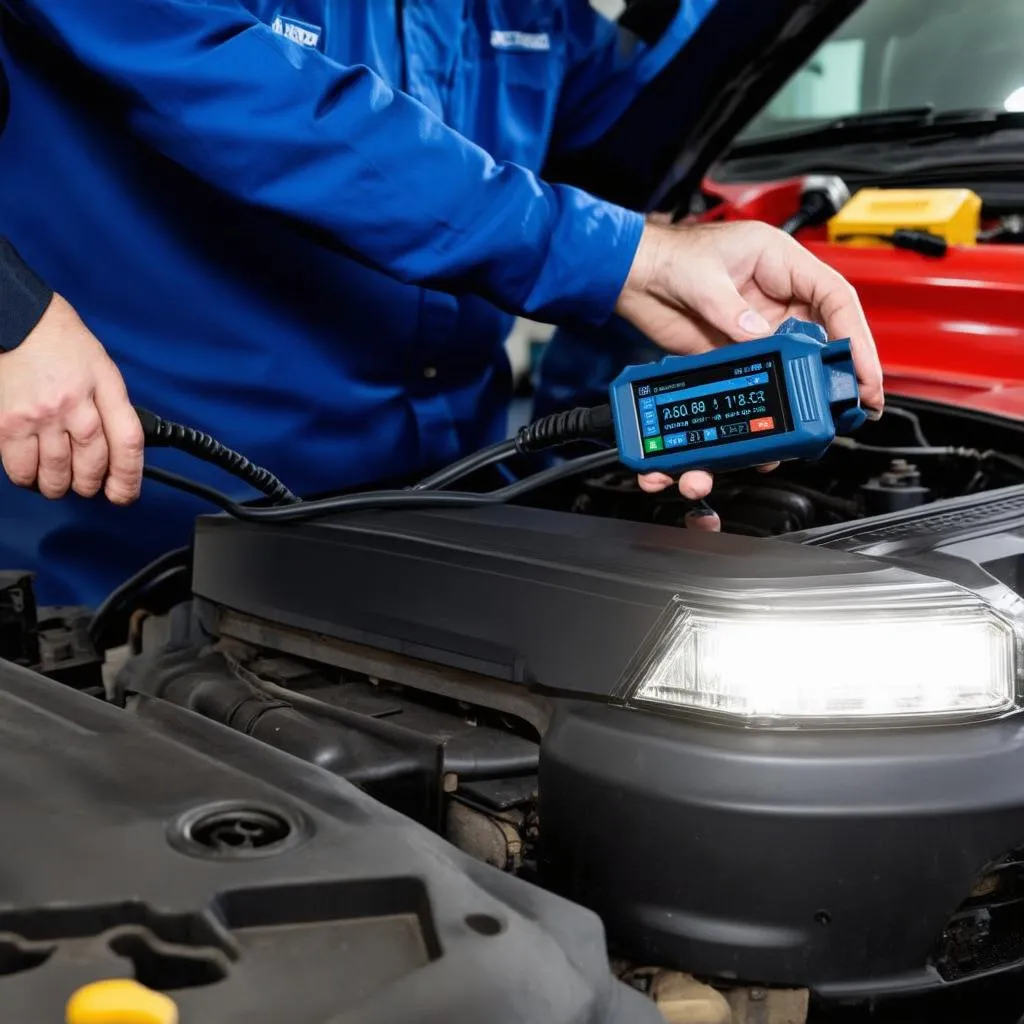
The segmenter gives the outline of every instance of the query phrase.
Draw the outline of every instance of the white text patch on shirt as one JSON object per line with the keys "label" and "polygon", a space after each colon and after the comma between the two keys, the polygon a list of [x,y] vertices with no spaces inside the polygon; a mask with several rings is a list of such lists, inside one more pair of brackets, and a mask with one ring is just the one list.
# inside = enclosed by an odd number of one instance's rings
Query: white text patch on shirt
{"label": "white text patch on shirt", "polygon": [[534,33],[506,30],[491,30],[490,41],[494,49],[536,51],[549,51],[551,47],[550,37],[548,33]]}
{"label": "white text patch on shirt", "polygon": [[274,32],[300,45],[308,47],[315,48],[319,45],[322,29],[318,26],[278,15],[270,25]]}

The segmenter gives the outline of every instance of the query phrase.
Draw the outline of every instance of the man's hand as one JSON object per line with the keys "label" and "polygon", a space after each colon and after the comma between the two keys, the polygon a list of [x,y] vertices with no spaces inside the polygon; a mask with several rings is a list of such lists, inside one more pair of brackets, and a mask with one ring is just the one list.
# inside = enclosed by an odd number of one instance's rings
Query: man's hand
{"label": "man's hand", "polygon": [[[880,412],[884,403],[882,373],[875,344],[853,286],[788,235],[766,224],[751,222],[669,227],[649,219],[629,276],[615,310],[663,348],[673,353],[690,354],[769,335],[780,322],[791,316],[823,323],[830,339],[850,338],[863,404]],[[693,471],[680,478],[679,489],[686,498],[701,499],[711,491],[711,474]],[[642,489],[656,493],[672,484],[670,476],[653,472],[639,478]]]}
{"label": "man's hand", "polygon": [[115,504],[129,504],[140,492],[144,443],[142,429],[117,368],[96,339],[65,300],[56,294],[39,324],[15,350],[0,355],[0,454],[5,471],[15,484],[26,487],[36,485],[47,498],[61,498],[71,489],[85,497],[93,497],[103,487],[108,499]]}

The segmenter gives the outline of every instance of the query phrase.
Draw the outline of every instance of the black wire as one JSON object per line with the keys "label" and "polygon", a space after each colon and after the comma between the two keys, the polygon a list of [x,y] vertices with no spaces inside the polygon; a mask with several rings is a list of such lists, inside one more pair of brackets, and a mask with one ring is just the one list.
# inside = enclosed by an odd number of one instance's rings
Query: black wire
{"label": "black wire", "polygon": [[808,220],[803,211],[799,211],[784,222],[781,227],[782,232],[790,235],[794,235],[804,228],[808,226]]}
{"label": "black wire", "polygon": [[580,441],[599,441],[611,436],[613,427],[610,406],[603,405],[594,408],[580,407],[548,415],[520,428],[514,439],[503,441],[475,453],[443,469],[415,485],[413,490],[439,490],[477,471],[516,455],[533,453]]}
{"label": "black wire", "polygon": [[837,447],[879,454],[887,454],[899,457],[930,456],[956,456],[975,459],[982,459],[983,453],[975,449],[950,446],[889,446],[865,444],[846,437],[839,437],[833,442]]}
{"label": "black wire", "polygon": [[556,482],[581,474],[605,468],[618,462],[618,453],[615,448],[572,459],[548,468],[522,480],[493,492],[488,496],[493,498],[498,502],[509,502]]}
{"label": "black wire", "polygon": [[118,586],[100,605],[93,614],[88,627],[88,634],[94,646],[99,650],[101,641],[113,618],[128,604],[137,604],[137,596],[170,572],[186,565],[191,548],[186,546],[167,553],[154,560]]}
{"label": "black wire", "polygon": [[930,257],[941,257],[947,254],[949,246],[944,238],[927,231],[910,229],[897,229],[890,234],[875,234],[868,232],[849,233],[837,236],[836,241],[840,242],[862,238],[870,238],[886,242],[897,248],[915,252]]}
{"label": "black wire", "polygon": [[1007,453],[990,450],[982,453],[982,459],[998,461],[1002,462],[1015,468],[1020,472],[1024,473],[1024,459]]}
{"label": "black wire", "polygon": [[[545,416],[521,428],[514,439],[503,441],[476,452],[428,477],[414,486],[412,491],[438,491],[480,469],[490,466],[514,455],[538,451],[581,440],[599,440],[611,435],[612,421],[610,406],[605,405],[592,408],[578,408]],[[263,493],[278,505],[304,507],[303,519],[321,504],[316,502],[302,502],[270,471],[249,461],[245,456],[227,447],[205,432],[166,420],[147,410],[136,407],[136,412],[143,426],[147,447],[169,447],[183,451],[223,469]],[[252,518],[253,511],[214,489],[169,472],[153,468],[146,471],[149,478],[201,498],[240,518]],[[332,501],[349,501],[344,508],[379,507],[410,503],[397,497],[405,492],[377,492],[377,498],[372,502],[368,495],[354,495]]]}
{"label": "black wire", "polygon": [[439,490],[479,470],[500,462],[517,454],[516,444],[514,440],[505,440],[478,451],[444,468],[414,485],[413,490]]}
{"label": "black wire", "polygon": [[415,490],[371,491],[283,506],[257,507],[237,502],[217,490],[157,467],[146,467],[144,473],[148,478],[207,501],[238,519],[251,522],[302,522],[344,512],[398,508],[466,508],[493,505],[511,502],[551,483],[613,464],[618,458],[617,450],[611,449],[558,464],[517,482],[484,494],[453,491]]}
{"label": "black wire", "polygon": [[136,412],[142,424],[147,447],[166,447],[182,451],[224,470],[279,504],[297,504],[300,499],[289,490],[279,478],[266,468],[253,463],[242,454],[228,447],[209,434],[194,428],[167,420],[147,410],[137,407]]}
{"label": "black wire", "polygon": [[234,515],[237,510],[254,510],[250,507],[240,504],[216,489],[189,479],[173,472],[156,467],[146,465],[143,471],[145,477],[152,480],[206,501],[225,511]]}
{"label": "black wire", "polygon": [[924,434],[918,415],[909,410],[907,410],[897,407],[889,406],[886,410],[886,414],[898,417],[909,421],[912,425],[915,438],[920,445],[925,448],[931,447],[930,443]]}

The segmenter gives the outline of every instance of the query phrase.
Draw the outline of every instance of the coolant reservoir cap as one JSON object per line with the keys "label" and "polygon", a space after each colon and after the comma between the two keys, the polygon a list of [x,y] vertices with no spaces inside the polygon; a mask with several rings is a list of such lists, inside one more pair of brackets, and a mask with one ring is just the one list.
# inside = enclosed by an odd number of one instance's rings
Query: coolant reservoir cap
{"label": "coolant reservoir cap", "polygon": [[166,995],[151,990],[131,979],[112,979],[96,982],[82,987],[71,997],[66,1008],[66,1024],[178,1024],[179,1019],[177,1005]]}

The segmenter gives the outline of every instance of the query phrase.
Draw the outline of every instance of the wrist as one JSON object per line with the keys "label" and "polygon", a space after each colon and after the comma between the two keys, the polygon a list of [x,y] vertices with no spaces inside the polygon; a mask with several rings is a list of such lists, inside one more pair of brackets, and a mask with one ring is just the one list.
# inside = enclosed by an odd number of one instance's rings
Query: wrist
{"label": "wrist", "polygon": [[44,281],[27,266],[15,249],[6,239],[0,238],[0,350],[8,351],[22,342],[37,326],[49,308],[54,298],[54,293]]}
{"label": "wrist", "polygon": [[632,264],[616,306],[616,311],[622,314],[624,306],[628,307],[632,297],[647,295],[656,291],[656,284],[662,260],[665,232],[669,230],[647,219]]}

